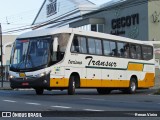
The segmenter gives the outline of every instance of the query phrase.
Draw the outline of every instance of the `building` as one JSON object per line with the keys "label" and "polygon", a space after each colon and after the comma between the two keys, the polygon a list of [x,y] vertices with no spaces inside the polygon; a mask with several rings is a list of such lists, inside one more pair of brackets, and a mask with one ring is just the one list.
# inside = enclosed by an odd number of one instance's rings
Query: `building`
{"label": "building", "polygon": [[[113,0],[104,4],[100,6],[97,6],[93,3],[87,0],[45,0],[35,19],[33,23],[33,29],[50,28],[69,27],[73,28],[77,28],[85,30],[90,30],[94,31],[107,33],[126,37],[134,39],[142,40],[147,41],[147,40],[154,41],[159,41],[160,39],[160,33],[159,35],[160,27],[160,0]],[[155,47],[160,47],[159,45]],[[157,54],[158,58],[159,60],[159,56]]]}
{"label": "building", "polygon": [[97,9],[96,5],[93,3],[87,0],[45,0],[40,9],[32,25],[34,26],[33,29],[44,28],[52,28],[65,27],[69,27],[69,23],[82,19],[82,16],[87,13],[88,13]]}
{"label": "building", "polygon": [[10,63],[11,48],[13,43],[17,36],[18,35],[3,35],[2,37],[3,51],[3,68],[4,66],[3,70],[4,76],[4,80],[8,80],[7,75],[8,75],[8,71]]}
{"label": "building", "polygon": [[[35,19],[33,23],[34,27],[34,29],[43,28],[50,28],[65,27],[80,28],[80,29],[96,31],[101,32],[127,37],[135,39],[144,40],[152,40],[156,41],[160,39],[160,35],[158,32],[160,29],[160,1],[158,0],[111,0],[113,1],[107,3],[100,6],[97,6],[87,0],[45,0]],[[55,8],[51,10],[48,10],[52,8]]]}

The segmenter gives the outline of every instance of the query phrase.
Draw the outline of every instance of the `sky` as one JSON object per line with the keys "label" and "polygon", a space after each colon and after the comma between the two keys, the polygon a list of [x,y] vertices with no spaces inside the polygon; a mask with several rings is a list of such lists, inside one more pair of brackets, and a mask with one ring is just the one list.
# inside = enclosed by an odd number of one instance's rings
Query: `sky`
{"label": "sky", "polygon": [[[2,26],[2,30],[3,32],[15,29],[15,28],[19,28],[23,26],[27,26],[31,25],[39,10],[44,1],[45,0],[0,0],[0,22]],[[100,5],[109,1],[111,0],[89,0],[92,2],[98,5]]]}

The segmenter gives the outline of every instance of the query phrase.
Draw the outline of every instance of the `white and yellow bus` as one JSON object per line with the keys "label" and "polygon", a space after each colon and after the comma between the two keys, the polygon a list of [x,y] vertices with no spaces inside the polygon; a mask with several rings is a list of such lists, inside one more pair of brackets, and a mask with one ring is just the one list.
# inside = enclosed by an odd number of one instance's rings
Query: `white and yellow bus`
{"label": "white and yellow bus", "polygon": [[62,90],[67,89],[69,95],[75,94],[75,88],[96,88],[99,94],[107,94],[116,89],[121,90],[125,92],[131,93],[135,93],[137,89],[149,88],[154,86],[155,80],[155,69],[154,62],[153,45],[149,42],[134,40],[128,38],[111,35],[102,33],[77,30],[78,29],[67,28],[69,29],[59,29],[57,30],[49,29],[32,31],[21,35],[15,40],[12,51],[11,56],[11,61],[9,75],[10,73],[10,80],[12,88],[34,88],[37,94],[43,94],[44,89],[50,90],[57,89]]}

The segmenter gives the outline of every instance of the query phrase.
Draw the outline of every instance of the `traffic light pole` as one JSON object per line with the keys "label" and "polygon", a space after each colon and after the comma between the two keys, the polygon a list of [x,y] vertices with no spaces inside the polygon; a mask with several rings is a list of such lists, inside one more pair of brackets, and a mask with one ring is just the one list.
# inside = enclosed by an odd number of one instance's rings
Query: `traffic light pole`
{"label": "traffic light pole", "polygon": [[1,87],[3,87],[3,57],[2,59],[3,54],[2,47],[3,47],[2,42],[2,32],[1,23],[0,26],[0,45],[1,53],[0,54],[1,54],[0,58],[1,64]]}

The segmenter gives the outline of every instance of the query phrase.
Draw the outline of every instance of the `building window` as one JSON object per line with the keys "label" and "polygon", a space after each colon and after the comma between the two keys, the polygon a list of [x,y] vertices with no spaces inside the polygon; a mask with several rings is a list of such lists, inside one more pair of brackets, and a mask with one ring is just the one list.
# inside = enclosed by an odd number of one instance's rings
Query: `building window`
{"label": "building window", "polygon": [[93,31],[97,32],[97,25],[91,25],[91,31]]}
{"label": "building window", "polygon": [[98,28],[98,29],[97,33],[98,32],[104,33],[104,24],[97,24]]}
{"label": "building window", "polygon": [[78,29],[89,31],[101,32],[104,33],[104,24],[93,24],[95,25],[91,24],[93,25],[90,24],[88,25],[86,25],[78,27]]}

